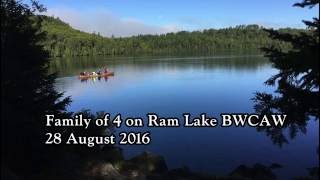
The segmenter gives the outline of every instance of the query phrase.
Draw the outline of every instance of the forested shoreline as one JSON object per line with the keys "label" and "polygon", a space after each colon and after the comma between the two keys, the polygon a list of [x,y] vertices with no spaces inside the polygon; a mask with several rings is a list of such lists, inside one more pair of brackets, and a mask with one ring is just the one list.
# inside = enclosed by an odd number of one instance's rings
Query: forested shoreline
{"label": "forested shoreline", "polygon": [[[48,35],[43,45],[49,53],[51,57],[78,56],[89,56],[102,55],[113,56],[118,55],[165,54],[190,53],[213,54],[221,50],[244,51],[256,51],[263,47],[269,47],[273,46],[278,48],[285,49],[290,48],[290,44],[285,42],[271,39],[267,31],[262,27],[258,25],[241,25],[233,27],[221,29],[209,29],[201,31],[183,31],[158,35],[141,35],[129,37],[104,37],[97,33],[87,33],[73,28],[68,24],[57,18],[46,16],[39,16],[42,20],[42,30]],[[277,30],[282,33],[297,34],[301,32],[307,32],[307,30],[299,29],[286,28]]]}

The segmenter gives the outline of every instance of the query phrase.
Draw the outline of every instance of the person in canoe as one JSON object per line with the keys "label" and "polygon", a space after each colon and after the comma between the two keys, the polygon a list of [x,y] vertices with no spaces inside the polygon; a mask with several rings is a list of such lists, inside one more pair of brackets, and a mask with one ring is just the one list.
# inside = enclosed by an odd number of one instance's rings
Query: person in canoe
{"label": "person in canoe", "polygon": [[84,71],[85,72],[80,72],[80,76],[87,76],[88,74],[88,73]]}
{"label": "person in canoe", "polygon": [[100,70],[100,69],[95,72],[96,71],[90,72],[80,72],[80,73],[79,77],[82,78],[91,78],[98,77],[113,76],[114,74],[114,73],[110,71],[105,67],[104,68]]}
{"label": "person in canoe", "polygon": [[106,66],[104,68],[104,72],[105,74],[109,72]]}

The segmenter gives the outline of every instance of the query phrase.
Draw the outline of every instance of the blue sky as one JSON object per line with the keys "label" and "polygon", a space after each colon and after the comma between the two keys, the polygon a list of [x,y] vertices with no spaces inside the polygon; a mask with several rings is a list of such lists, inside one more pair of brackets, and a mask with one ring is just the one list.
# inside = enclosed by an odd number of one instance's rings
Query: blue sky
{"label": "blue sky", "polygon": [[67,22],[72,26],[81,30],[91,32],[95,31],[107,36],[115,35],[116,36],[127,36],[141,34],[157,34],[182,30],[200,30],[210,28],[220,28],[244,24],[257,24],[269,27],[277,28],[282,27],[291,27],[304,28],[301,19],[310,19],[313,17],[318,16],[319,12],[318,7],[311,9],[305,8],[291,7],[297,0],[234,0],[230,1],[224,0],[186,0],[182,1],[168,0],[157,1],[151,0],[40,0],[40,3],[44,4],[48,10],[46,14],[58,17]]}

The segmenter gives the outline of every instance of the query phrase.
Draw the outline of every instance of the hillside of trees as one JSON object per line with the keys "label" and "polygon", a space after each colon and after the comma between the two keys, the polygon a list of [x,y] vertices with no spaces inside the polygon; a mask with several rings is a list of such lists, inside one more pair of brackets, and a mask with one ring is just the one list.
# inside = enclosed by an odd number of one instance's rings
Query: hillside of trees
{"label": "hillside of trees", "polygon": [[[117,38],[111,37],[104,37],[96,33],[87,33],[74,29],[68,24],[57,18],[45,16],[38,16],[43,19],[42,24],[42,30],[47,33],[47,38],[44,43],[45,49],[47,49],[52,57],[69,56],[114,55],[158,54],[194,53],[214,54],[219,51],[226,50],[243,51],[254,50],[258,50],[263,47],[273,47],[289,48],[290,44],[277,40],[270,39],[264,28],[258,25],[241,25],[233,27],[221,29],[209,29],[201,31],[193,31],[191,32],[183,31],[158,35],[141,35],[130,37],[122,37]],[[297,34],[302,31],[306,31],[306,30],[286,28],[277,30],[283,32],[293,34]]]}

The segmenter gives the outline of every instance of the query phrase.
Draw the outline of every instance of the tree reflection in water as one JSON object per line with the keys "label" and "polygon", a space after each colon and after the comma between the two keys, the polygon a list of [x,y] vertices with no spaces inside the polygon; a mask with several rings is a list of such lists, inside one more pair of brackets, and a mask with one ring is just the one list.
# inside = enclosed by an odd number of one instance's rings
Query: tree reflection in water
{"label": "tree reflection in water", "polygon": [[104,80],[102,81],[107,82],[108,81],[108,77],[89,77],[87,78],[80,78],[80,81],[83,83],[87,83],[89,81],[95,82],[100,81]]}

